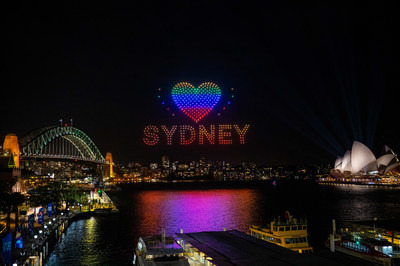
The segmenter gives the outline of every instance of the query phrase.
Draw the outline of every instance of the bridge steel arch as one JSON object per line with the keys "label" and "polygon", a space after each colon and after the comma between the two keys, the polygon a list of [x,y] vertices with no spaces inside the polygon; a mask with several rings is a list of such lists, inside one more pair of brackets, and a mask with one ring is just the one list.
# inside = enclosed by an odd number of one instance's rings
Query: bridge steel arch
{"label": "bridge steel arch", "polygon": [[20,139],[20,149],[22,157],[54,157],[63,158],[63,154],[51,156],[43,154],[45,147],[57,139],[62,138],[72,144],[80,153],[80,160],[93,161],[101,163],[106,163],[104,158],[95,144],[84,132],[74,127],[68,126],[54,126],[52,127],[45,127],[31,132]]}

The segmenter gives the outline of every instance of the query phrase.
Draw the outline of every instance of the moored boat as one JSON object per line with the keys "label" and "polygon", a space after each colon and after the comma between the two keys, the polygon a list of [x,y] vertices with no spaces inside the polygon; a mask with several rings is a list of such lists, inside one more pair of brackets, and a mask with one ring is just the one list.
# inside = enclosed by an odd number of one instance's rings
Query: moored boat
{"label": "moored boat", "polygon": [[383,265],[400,265],[400,246],[395,244],[374,231],[369,231],[359,230],[361,227],[354,223],[348,223],[336,233],[335,224],[333,221],[333,233],[326,242],[326,246],[330,247],[331,251],[335,252],[337,251],[375,263]]}
{"label": "moored boat", "polygon": [[307,221],[299,221],[291,216],[289,212],[285,211],[285,220],[277,219],[273,221],[266,227],[251,225],[249,229],[251,235],[258,238],[266,241],[298,252],[302,254],[308,254],[313,253],[313,248],[309,244],[308,240],[307,225]]}
{"label": "moored boat", "polygon": [[164,234],[158,235],[146,237],[140,237],[137,246],[133,261],[133,264],[141,265],[169,265],[173,266],[177,265],[188,266],[189,264],[187,259],[184,255],[184,251],[181,246],[178,245],[172,237],[166,236]]}

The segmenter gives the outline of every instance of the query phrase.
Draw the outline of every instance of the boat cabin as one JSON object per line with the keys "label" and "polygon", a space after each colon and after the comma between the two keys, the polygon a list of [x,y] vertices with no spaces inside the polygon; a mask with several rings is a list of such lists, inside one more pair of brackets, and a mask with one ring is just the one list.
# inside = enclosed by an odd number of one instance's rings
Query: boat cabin
{"label": "boat cabin", "polygon": [[281,246],[298,252],[304,254],[312,253],[313,251],[312,247],[309,246],[308,240],[307,225],[306,221],[299,222],[293,218],[287,212],[287,217],[288,217],[285,221],[281,222],[280,219],[272,221],[266,228],[259,226],[250,225],[250,235]]}

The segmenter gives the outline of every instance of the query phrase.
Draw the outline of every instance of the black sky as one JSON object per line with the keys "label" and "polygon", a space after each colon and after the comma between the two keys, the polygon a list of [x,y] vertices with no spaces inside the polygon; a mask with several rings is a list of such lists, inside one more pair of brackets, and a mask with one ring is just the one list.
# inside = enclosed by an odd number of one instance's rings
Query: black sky
{"label": "black sky", "polygon": [[[384,143],[399,153],[399,109],[397,44],[398,24],[393,7],[384,2],[365,2],[361,5],[345,1],[333,4],[315,2],[281,1],[277,4],[267,3],[252,4],[245,2],[187,1],[174,5],[152,1],[144,3],[76,6],[70,5],[54,7],[27,4],[11,7],[3,14],[3,63],[2,115],[0,119],[0,136],[12,132],[20,136],[36,128],[48,125],[57,125],[60,118],[74,119],[74,125],[89,135],[103,153],[112,152],[117,162],[138,161],[159,161],[164,153],[177,160],[197,159],[201,156],[234,162],[249,161],[266,164],[289,163],[332,163],[355,139],[367,144],[378,156]],[[226,123],[251,124],[246,145],[189,147],[159,145],[155,147],[147,147],[142,143],[143,128],[150,124],[192,124],[187,118],[179,114],[174,119],[164,110],[157,99],[157,88],[170,89],[179,81],[187,81],[197,85],[205,81],[212,81],[220,85],[224,95],[231,87],[235,88],[235,100],[230,108],[219,117],[213,112],[206,118],[205,123],[221,124]]]}

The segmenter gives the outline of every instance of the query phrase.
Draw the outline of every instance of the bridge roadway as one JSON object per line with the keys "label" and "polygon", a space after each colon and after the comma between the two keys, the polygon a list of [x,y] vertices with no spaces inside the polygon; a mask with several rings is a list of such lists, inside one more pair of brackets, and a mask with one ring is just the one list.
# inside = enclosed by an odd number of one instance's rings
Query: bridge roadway
{"label": "bridge roadway", "polygon": [[85,158],[87,159],[82,159],[82,158],[78,156],[64,155],[41,154],[37,154],[39,155],[22,155],[21,158],[22,161],[27,160],[33,159],[38,160],[42,159],[59,160],[71,161],[78,162],[87,162],[99,164],[107,165],[110,163],[107,161],[100,161],[93,159]]}

